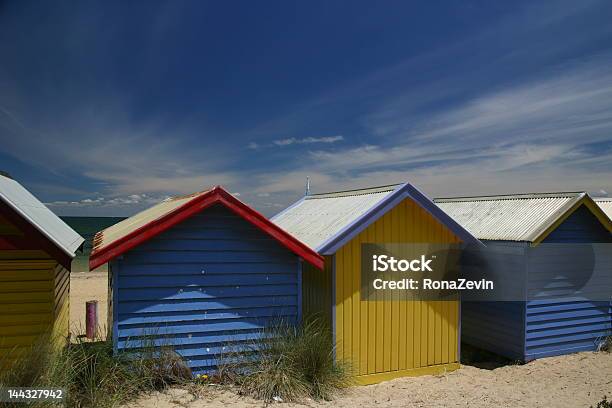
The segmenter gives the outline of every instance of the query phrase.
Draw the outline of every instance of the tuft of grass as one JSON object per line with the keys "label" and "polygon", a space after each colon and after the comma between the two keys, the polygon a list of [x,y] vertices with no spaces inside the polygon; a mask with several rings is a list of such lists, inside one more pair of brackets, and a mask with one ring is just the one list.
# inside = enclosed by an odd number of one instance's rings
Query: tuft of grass
{"label": "tuft of grass", "polygon": [[[596,408],[612,408],[612,400],[610,401],[607,400],[607,395],[606,397],[605,395],[601,401],[597,403]],[[593,408],[593,406],[590,407]]]}
{"label": "tuft of grass", "polygon": [[298,327],[280,322],[263,331],[257,340],[253,341],[248,348],[232,352],[219,357],[220,364],[216,379],[222,382],[237,385],[241,393],[267,402],[274,401],[297,401],[307,398],[330,400],[337,393],[351,384],[350,368],[345,363],[334,361],[334,349],[331,331],[316,318]]}
{"label": "tuft of grass", "polygon": [[612,336],[607,336],[599,345],[598,350],[600,351],[604,351],[610,353],[612,352]]}
{"label": "tuft of grass", "polygon": [[[112,341],[78,341],[61,349],[54,348],[48,339],[42,339],[28,349],[5,355],[0,362],[0,386],[64,388],[67,392],[66,407],[113,407],[137,397],[140,393],[155,390],[162,390],[171,384],[181,383],[191,379],[191,372],[177,354],[166,348],[143,348],[136,353],[113,355]],[[28,405],[31,406],[46,406],[44,403]]]}

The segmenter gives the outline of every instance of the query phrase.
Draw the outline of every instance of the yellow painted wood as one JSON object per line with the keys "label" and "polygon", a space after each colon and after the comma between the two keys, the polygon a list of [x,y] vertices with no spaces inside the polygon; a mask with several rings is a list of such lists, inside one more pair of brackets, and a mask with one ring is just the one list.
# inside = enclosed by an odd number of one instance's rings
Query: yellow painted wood
{"label": "yellow painted wood", "polygon": [[18,358],[12,354],[31,348],[39,339],[51,336],[52,344],[63,345],[69,333],[69,271],[62,267],[42,251],[0,251],[0,358]]}
{"label": "yellow painted wood", "polygon": [[0,293],[0,308],[2,308],[4,304],[27,303],[53,303],[53,296],[52,292],[48,291],[42,292],[33,292],[11,293]]}
{"label": "yellow painted wood", "polygon": [[14,313],[8,314],[0,314],[0,328],[13,325],[22,325],[39,324],[43,323],[49,325],[53,320],[53,314],[46,312],[41,313],[36,313],[18,314]]}
{"label": "yellow painted wood", "polygon": [[460,363],[447,363],[449,364],[436,365],[411,369],[386,372],[355,377],[355,382],[359,385],[369,385],[402,377],[406,377],[426,375],[438,375],[454,371],[460,368]]}
{"label": "yellow painted wood", "polygon": [[[376,327],[375,349],[376,355],[376,370],[370,373],[384,372],[384,299],[380,291],[375,291],[376,307],[376,319],[375,323]],[[373,240],[374,243],[380,237],[384,236],[383,223],[379,221],[370,226],[375,230]],[[337,269],[343,269],[342,266],[337,265]],[[353,271],[354,273],[358,271]]]}
{"label": "yellow painted wood", "polygon": [[[384,332],[383,345],[384,345],[383,352],[384,363],[383,364],[383,371],[386,372],[391,370],[391,335],[392,337],[391,326],[395,324],[391,312],[391,299],[389,296],[389,291],[383,291],[383,314],[384,312],[383,319]],[[383,225],[383,237],[391,241],[391,212],[388,217],[383,217],[380,221]],[[355,270],[359,271],[359,268]]]}
{"label": "yellow painted wood", "polygon": [[39,335],[50,329],[50,325],[47,323],[39,323],[37,324],[25,324],[6,326],[0,326],[0,337],[10,336],[33,335]]}
{"label": "yellow painted wood", "polygon": [[41,281],[45,280],[48,281],[52,278],[53,274],[50,268],[38,270],[29,269],[26,274],[24,271],[15,269],[13,270],[0,270],[0,285],[3,285],[7,282],[18,282],[37,281]]}
{"label": "yellow painted wood", "polygon": [[31,261],[36,260],[48,260],[49,256],[43,251],[39,250],[0,250],[0,260],[27,260]]}
{"label": "yellow painted wood", "polygon": [[0,315],[15,315],[34,314],[47,313],[51,314],[52,307],[51,302],[43,303],[0,303]]}
{"label": "yellow painted wood", "polygon": [[[0,353],[6,353],[11,351],[15,347],[30,347],[40,338],[40,334],[36,334],[32,335],[10,336],[0,336]],[[0,354],[0,359],[4,357]]]}
{"label": "yellow painted wood", "polygon": [[52,281],[46,280],[40,280],[36,281],[28,281],[18,282],[12,281],[6,282],[2,282],[2,288],[1,290],[5,293],[35,292],[47,292],[54,288]]}
{"label": "yellow painted wood", "polygon": [[353,368],[358,381],[375,382],[399,376],[438,372],[458,367],[457,351],[458,332],[458,302],[398,300],[399,294],[387,295],[392,297],[384,300],[378,291],[370,301],[361,301],[361,244],[366,243],[426,242],[437,243],[456,243],[460,240],[448,229],[410,199],[406,199],[369,226],[335,253],[336,292],[335,319],[336,357],[347,361]]}
{"label": "yellow painted wood", "polygon": [[[377,329],[376,325],[377,319],[377,302],[373,301],[363,302],[361,303],[365,303],[368,311],[367,315],[368,337],[368,347],[367,351],[368,357],[368,363],[365,372],[370,373],[376,372],[376,365]],[[364,232],[366,242],[371,242],[374,240],[375,232],[374,228],[367,228]],[[373,290],[369,287],[369,296]]]}

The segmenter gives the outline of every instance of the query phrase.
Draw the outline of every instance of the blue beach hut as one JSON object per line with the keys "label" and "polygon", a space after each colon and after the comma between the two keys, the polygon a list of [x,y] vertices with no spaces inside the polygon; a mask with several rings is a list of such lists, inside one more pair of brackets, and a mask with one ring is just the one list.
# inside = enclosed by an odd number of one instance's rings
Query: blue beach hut
{"label": "blue beach hut", "polygon": [[564,193],[544,193],[434,199],[437,205],[487,246],[501,262],[487,264],[488,270],[479,271],[484,275],[495,275],[524,292],[522,298],[511,301],[468,301],[462,303],[462,341],[513,359],[527,361],[543,357],[597,349],[604,339],[611,334],[612,324],[611,296],[612,292],[612,221],[585,192]]}
{"label": "blue beach hut", "polygon": [[323,269],[323,259],[315,252],[219,186],[207,191],[166,200],[96,234],[90,260],[90,270],[109,262],[109,326],[115,352],[129,350],[142,345],[142,339],[146,338],[147,344],[170,346],[185,359],[194,374],[210,371],[216,367],[218,357],[227,348],[254,340],[268,324],[276,320],[292,323],[301,321],[301,279],[302,261],[318,269]]}

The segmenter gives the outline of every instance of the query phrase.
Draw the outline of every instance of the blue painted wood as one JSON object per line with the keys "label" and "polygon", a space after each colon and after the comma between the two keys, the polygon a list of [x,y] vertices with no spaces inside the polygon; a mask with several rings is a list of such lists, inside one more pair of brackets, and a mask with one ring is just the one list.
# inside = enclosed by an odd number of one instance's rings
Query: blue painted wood
{"label": "blue painted wood", "polygon": [[297,297],[297,318],[298,322],[302,322],[302,308],[303,304],[302,297],[303,296],[302,291],[302,266],[303,268],[302,260],[298,258],[297,261],[298,280]]}
{"label": "blue painted wood", "polygon": [[147,313],[132,313],[120,314],[119,317],[122,324],[166,324],[176,322],[199,320],[241,319],[244,317],[266,317],[283,316],[299,314],[297,306],[274,306],[272,305],[267,307],[245,308],[238,308],[220,311],[214,310],[197,311],[175,312]]}
{"label": "blue painted wood", "polygon": [[162,304],[158,300],[138,301],[127,300],[122,303],[122,313],[139,313],[176,312],[189,312],[221,310],[225,310],[237,308],[254,308],[259,307],[263,304],[267,307],[296,305],[297,298],[293,294],[286,296],[280,296],[266,297],[268,299],[264,302],[257,296],[251,296],[244,298],[240,297],[234,298],[215,298],[206,300],[198,299],[174,300],[165,298]]}
{"label": "blue painted wood", "polygon": [[[499,354],[514,360],[521,360],[524,355],[524,312],[525,304],[521,301],[506,301],[502,302],[480,301],[463,301],[461,308],[461,340],[467,344]],[[483,275],[505,284],[515,285],[518,293],[524,292],[525,259],[524,254],[527,244],[523,243],[494,241],[486,243],[488,247],[486,265],[494,270],[483,271],[479,260],[481,255],[478,251],[467,251],[462,267],[462,271],[465,277],[471,279],[479,279]],[[469,259],[470,255],[477,258]]]}
{"label": "blue painted wood", "polygon": [[280,321],[295,325],[300,319],[301,301],[300,263],[296,256],[261,231],[223,207],[214,206],[180,224],[126,253],[114,269],[113,293],[115,301],[113,312],[114,347],[119,351],[135,350],[146,345],[171,346],[184,357],[193,371],[215,369],[218,354],[231,347],[246,347],[262,335],[266,327]]}
{"label": "blue painted wood", "polygon": [[258,296],[264,299],[269,296],[281,296],[292,295],[297,296],[297,283],[292,285],[254,285],[218,286],[202,288],[196,288],[187,286],[183,287],[168,287],[172,282],[160,282],[161,288],[144,288],[140,289],[128,288],[122,288],[119,292],[119,302],[127,300],[178,300],[201,299],[213,299],[233,297]]}
{"label": "blue painted wood", "polygon": [[205,269],[201,263],[160,264],[150,265],[130,265],[130,268],[121,273],[125,276],[144,276],[167,275],[170,273],[174,276],[183,275],[201,275],[203,270],[205,274],[212,275],[216,274],[225,275],[236,273],[244,273],[247,271],[252,274],[259,273],[286,273],[287,262],[277,262],[273,263],[269,262],[263,263],[248,263],[248,264],[236,262],[228,263],[207,263]]}
{"label": "blue painted wood", "polygon": [[524,302],[463,302],[462,307],[462,313],[461,320],[462,332],[461,337],[463,342],[504,356],[514,360],[521,360],[524,356]]}
{"label": "blue painted wood", "polygon": [[525,360],[580,351],[591,351],[596,349],[605,336],[612,334],[612,317],[609,300],[604,302],[580,300],[564,301],[568,295],[572,296],[578,290],[591,298],[602,299],[608,298],[612,292],[612,257],[604,252],[608,249],[595,243],[612,243],[612,238],[596,217],[585,206],[581,206],[545,239],[541,247],[530,248],[528,255],[529,268],[528,281],[528,290],[530,298],[526,306],[526,321]]}
{"label": "blue painted wood", "polygon": [[591,212],[586,206],[583,205],[575,211],[560,225],[545,238],[544,243],[598,243],[607,243],[611,242],[610,233]]}
{"label": "blue painted wood", "polygon": [[[612,309],[609,300],[605,301],[612,293],[612,256],[607,245],[612,242],[611,236],[587,207],[581,206],[560,225],[538,246],[526,248],[524,253],[526,302],[497,302],[493,304],[478,304],[464,303],[462,310],[462,338],[466,342],[511,358],[527,361],[538,358],[575,352],[595,350],[600,342],[607,336],[612,334]],[[588,301],[575,295],[577,290],[603,301]],[[486,246],[510,245],[500,241],[488,241]],[[516,271],[501,271],[506,274],[514,273],[514,277],[524,276]],[[566,244],[583,244],[570,246]]]}
{"label": "blue painted wood", "polygon": [[112,328],[113,350],[114,354],[118,352],[118,340],[119,338],[118,325],[114,323],[118,321],[119,306],[118,296],[118,292],[117,288],[119,284],[118,271],[119,273],[119,265],[118,260],[111,261],[109,274],[111,274],[112,278],[111,284],[112,288],[110,299],[112,299],[112,309],[113,323]]}
{"label": "blue painted wood", "polygon": [[262,330],[253,330],[249,331],[245,330],[219,334],[211,333],[196,333],[191,335],[181,334],[177,334],[173,336],[150,336],[145,340],[137,338],[126,338],[118,339],[117,344],[120,349],[134,349],[145,345],[164,346],[173,346],[177,351],[182,347],[186,347],[190,346],[197,347],[201,347],[214,344],[232,344],[237,342],[252,341],[262,337]]}

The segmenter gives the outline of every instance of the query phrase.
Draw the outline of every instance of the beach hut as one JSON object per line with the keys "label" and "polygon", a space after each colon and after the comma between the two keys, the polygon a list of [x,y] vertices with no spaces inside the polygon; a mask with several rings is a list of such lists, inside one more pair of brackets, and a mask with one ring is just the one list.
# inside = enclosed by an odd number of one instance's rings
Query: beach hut
{"label": "beach hut", "polygon": [[612,198],[607,198],[597,197],[599,198],[594,198],[594,200],[601,209],[608,217],[608,218],[612,219]]}
{"label": "beach hut", "polygon": [[503,301],[468,301],[462,303],[462,338],[464,342],[516,360],[527,361],[542,357],[595,349],[611,333],[612,253],[610,249],[612,222],[585,192],[563,192],[435,199],[436,204],[485,244],[491,253],[486,256],[502,261],[487,262],[483,273],[504,280],[508,290],[512,284],[521,296]]}
{"label": "beach hut", "polygon": [[194,374],[214,370],[222,353],[239,350],[240,346],[257,338],[265,327],[277,321],[292,324],[301,321],[301,277],[303,263],[315,269],[324,267],[322,257],[219,186],[207,191],[185,196],[171,198],[120,222],[96,234],[90,260],[90,270],[109,262],[109,327],[115,352],[126,351],[146,345],[169,346],[184,358]]}
{"label": "beach hut", "polygon": [[22,186],[16,181],[4,174],[0,176],[0,358],[17,349],[27,350],[43,335],[50,335],[54,343],[58,345],[64,344],[69,334],[69,297],[71,261],[84,240]]}
{"label": "beach hut", "polygon": [[362,298],[361,275],[361,258],[362,244],[401,243],[473,243],[478,241],[462,227],[449,217],[413,186],[408,183],[371,188],[307,195],[271,220],[325,257],[324,273],[305,267],[303,273],[303,298],[305,315],[324,315],[331,325],[336,345],[336,358],[349,362],[354,371],[358,383],[370,384],[398,377],[437,373],[459,368],[459,305],[457,301],[402,300]]}

